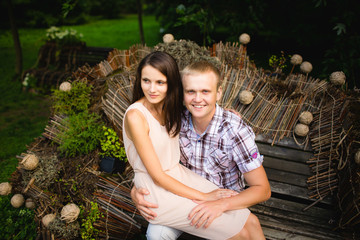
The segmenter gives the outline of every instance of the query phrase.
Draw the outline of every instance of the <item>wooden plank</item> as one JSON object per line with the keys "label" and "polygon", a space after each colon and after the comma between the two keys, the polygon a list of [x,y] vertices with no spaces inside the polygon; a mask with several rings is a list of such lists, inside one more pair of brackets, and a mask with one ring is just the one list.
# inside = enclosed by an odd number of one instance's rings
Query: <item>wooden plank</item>
{"label": "wooden plank", "polygon": [[[303,151],[312,151],[311,145],[309,144],[305,146],[306,145],[299,145],[295,142],[293,138],[285,137],[280,141],[273,145],[273,146],[277,146],[290,148],[297,149]],[[273,141],[274,140],[270,137],[265,136],[261,134],[257,134],[255,140],[257,141],[255,142],[264,143],[271,145]]]}
{"label": "wooden plank", "polygon": [[297,223],[295,222],[283,221],[277,218],[261,214],[257,214],[261,224],[265,228],[269,228],[286,233],[292,234],[309,238],[321,239],[326,240],[333,240],[342,239],[341,235],[338,233],[327,229],[323,229],[317,226]]}
{"label": "wooden plank", "polygon": [[294,162],[267,156],[264,156],[263,166],[266,168],[270,168],[279,170],[287,172],[299,174],[307,176],[311,176],[312,174],[310,169],[308,165],[303,163]]}
{"label": "wooden plank", "polygon": [[315,225],[324,229],[331,230],[331,227],[335,227],[328,224],[330,219],[321,219],[317,217],[319,216],[314,216],[308,215],[301,211],[301,209],[297,212],[292,212],[284,210],[268,207],[267,206],[258,204],[249,208],[255,215],[259,214],[263,214],[268,216],[275,217],[281,219],[285,222],[296,222],[302,224]]}
{"label": "wooden plank", "polygon": [[293,233],[285,232],[279,230],[266,227],[262,226],[263,231],[265,236],[267,240],[285,240],[289,239],[290,240],[318,240],[317,238],[307,237],[302,235],[298,235]]}
{"label": "wooden plank", "polygon": [[265,168],[266,173],[269,180],[286,183],[297,186],[307,188],[307,182],[306,184],[307,178],[308,177],[300,174],[287,172],[286,171],[269,168]]}
{"label": "wooden plank", "polygon": [[310,204],[296,202],[288,200],[272,197],[271,198],[264,202],[257,204],[269,208],[276,209],[285,211],[293,213],[299,213],[312,217],[328,221],[334,217],[334,210],[331,208],[330,210],[328,205],[323,206],[323,204],[319,204],[312,207],[305,211],[302,210]]}
{"label": "wooden plank", "polygon": [[309,152],[304,152],[304,151],[287,148],[283,147],[273,146],[267,144],[261,143],[257,143],[258,148],[260,153],[265,156],[269,156],[284,159],[291,161],[306,163],[312,156],[313,158],[313,153]]}
{"label": "wooden plank", "polygon": [[[274,181],[268,181],[270,182],[271,190],[274,193],[283,194],[281,195],[286,195],[290,196],[294,198],[297,198],[309,201],[310,203],[316,201],[315,199],[309,199],[307,193],[308,193],[307,189],[300,187],[284,183],[282,183]],[[332,205],[330,200],[329,199],[325,199],[321,202],[327,204]]]}

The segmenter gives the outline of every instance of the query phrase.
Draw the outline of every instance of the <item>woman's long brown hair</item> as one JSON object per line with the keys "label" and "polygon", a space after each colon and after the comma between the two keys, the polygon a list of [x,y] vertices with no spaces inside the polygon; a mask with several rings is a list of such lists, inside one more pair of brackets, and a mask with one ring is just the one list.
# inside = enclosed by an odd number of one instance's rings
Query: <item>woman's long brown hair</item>
{"label": "woman's long brown hair", "polygon": [[170,55],[164,52],[156,51],[147,55],[139,64],[136,74],[136,79],[134,84],[133,93],[132,104],[145,96],[141,87],[141,73],[143,68],[148,65],[152,66],[166,76],[167,80],[167,92],[164,101],[163,111],[165,112],[165,126],[168,132],[171,136],[175,136],[180,133],[181,123],[181,117],[183,113],[183,90],[180,73],[176,62],[174,58]]}

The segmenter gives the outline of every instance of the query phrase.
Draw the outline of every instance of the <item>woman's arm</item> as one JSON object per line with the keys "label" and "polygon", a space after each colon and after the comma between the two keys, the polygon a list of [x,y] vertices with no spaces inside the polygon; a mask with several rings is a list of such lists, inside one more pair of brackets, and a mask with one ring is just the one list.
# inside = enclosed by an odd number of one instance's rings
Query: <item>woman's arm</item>
{"label": "woman's arm", "polygon": [[154,149],[153,145],[149,136],[149,127],[142,113],[135,109],[127,111],[124,122],[125,128],[125,133],[127,134],[128,138],[132,140],[139,155],[144,165],[155,184],[171,192],[180,196],[195,200],[201,200],[205,201],[214,200],[226,197],[229,197],[233,195],[233,191],[224,189],[219,190],[208,193],[203,193],[185,185],[168,175],[163,171],[159,160]]}

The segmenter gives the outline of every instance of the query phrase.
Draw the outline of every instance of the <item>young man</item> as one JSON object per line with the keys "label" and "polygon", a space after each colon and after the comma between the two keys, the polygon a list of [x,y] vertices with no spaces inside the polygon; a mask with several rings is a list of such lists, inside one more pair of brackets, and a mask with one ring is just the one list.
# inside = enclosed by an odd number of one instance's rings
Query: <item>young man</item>
{"label": "young man", "polygon": [[[218,106],[216,102],[220,99],[222,92],[220,85],[220,73],[218,69],[208,62],[196,62],[186,67],[182,72],[182,80],[184,91],[184,103],[188,111],[185,112],[180,133],[181,161],[186,167],[209,180],[221,188],[231,189],[240,193],[232,197],[209,202],[200,202],[189,214],[189,219],[192,219],[191,224],[195,227],[208,227],[214,219],[226,211],[245,208],[267,200],[271,194],[270,186],[262,164],[263,158],[259,153],[255,141],[255,136],[251,128],[245,124],[239,116]],[[131,196],[143,216],[147,219],[155,218],[156,214],[149,209],[156,208],[156,204],[146,202],[143,195],[149,194],[146,189],[137,189],[133,188]],[[251,213],[238,239],[265,239],[259,221],[255,215]],[[178,230],[163,226],[149,224],[147,235],[148,239],[175,239],[182,233]],[[245,180],[249,187],[245,189]]]}

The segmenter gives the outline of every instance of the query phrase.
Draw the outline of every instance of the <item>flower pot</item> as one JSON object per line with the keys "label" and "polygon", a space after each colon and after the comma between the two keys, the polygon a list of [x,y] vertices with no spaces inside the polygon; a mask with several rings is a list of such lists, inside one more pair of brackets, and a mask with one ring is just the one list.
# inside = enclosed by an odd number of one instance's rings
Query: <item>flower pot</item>
{"label": "flower pot", "polygon": [[105,156],[106,157],[101,157],[100,168],[101,171],[109,173],[116,173],[120,172],[121,173],[124,171],[125,167],[125,163],[117,158]]}

